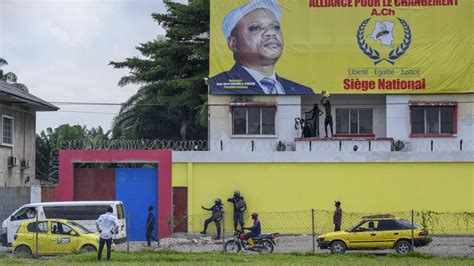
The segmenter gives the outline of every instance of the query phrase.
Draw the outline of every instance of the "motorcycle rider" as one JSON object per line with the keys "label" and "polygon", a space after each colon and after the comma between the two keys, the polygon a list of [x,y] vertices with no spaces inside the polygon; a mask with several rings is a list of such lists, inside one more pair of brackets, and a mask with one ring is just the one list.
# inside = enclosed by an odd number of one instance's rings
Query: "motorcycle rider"
{"label": "motorcycle rider", "polygon": [[254,220],[253,225],[252,227],[243,228],[251,231],[249,232],[244,235],[244,239],[247,240],[248,244],[249,244],[249,248],[253,248],[254,244],[254,242],[252,238],[254,238],[261,234],[261,226],[260,222],[258,218],[258,213],[255,213],[255,212],[251,214],[252,219]]}
{"label": "motorcycle rider", "polygon": [[233,211],[234,231],[237,231],[237,225],[240,224],[241,230],[242,232],[244,228],[244,223],[243,214],[246,209],[246,204],[244,199],[245,198],[240,195],[240,191],[235,189],[233,197],[228,199],[227,201],[233,203],[234,207]]}
{"label": "motorcycle rider", "polygon": [[208,225],[212,222],[214,222],[216,226],[217,234],[215,239],[217,240],[220,239],[221,228],[220,221],[222,220],[223,212],[223,206],[222,202],[220,198],[218,198],[214,200],[214,205],[210,208],[206,208],[202,206],[200,207],[203,209],[208,211],[212,211],[212,216],[204,221],[204,230],[199,233],[203,234],[207,234],[206,232]]}

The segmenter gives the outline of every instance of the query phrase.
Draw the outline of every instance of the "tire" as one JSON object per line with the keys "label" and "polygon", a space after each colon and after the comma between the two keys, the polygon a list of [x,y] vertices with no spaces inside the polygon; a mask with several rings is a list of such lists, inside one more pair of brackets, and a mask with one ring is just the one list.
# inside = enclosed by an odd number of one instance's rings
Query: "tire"
{"label": "tire", "polygon": [[18,247],[14,250],[15,255],[19,257],[30,257],[32,256],[32,252],[30,248],[29,247],[25,245],[22,245]]}
{"label": "tire", "polygon": [[86,245],[84,246],[80,249],[81,254],[82,253],[93,252],[97,252],[97,250],[94,246],[90,245]]}
{"label": "tire", "polygon": [[262,247],[260,253],[273,253],[274,249],[274,245],[271,241],[267,240],[262,240],[261,245]]}
{"label": "tire", "polygon": [[411,243],[406,240],[401,240],[397,242],[395,246],[395,249],[398,254],[402,254],[404,255],[409,253],[412,251],[412,247]]}
{"label": "tire", "polygon": [[237,240],[230,240],[228,241],[227,241],[224,247],[224,251],[227,253],[237,253],[241,251],[241,247]]}
{"label": "tire", "polygon": [[332,254],[341,254],[345,253],[346,249],[347,249],[346,244],[342,241],[338,240],[331,242],[330,249]]}

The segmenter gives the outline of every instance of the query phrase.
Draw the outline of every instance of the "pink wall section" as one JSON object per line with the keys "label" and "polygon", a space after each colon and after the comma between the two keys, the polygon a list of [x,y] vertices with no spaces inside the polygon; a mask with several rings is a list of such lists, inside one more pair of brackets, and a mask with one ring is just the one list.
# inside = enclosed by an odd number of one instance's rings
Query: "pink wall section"
{"label": "pink wall section", "polygon": [[167,224],[167,218],[172,216],[172,185],[171,180],[172,158],[172,152],[167,150],[163,151],[145,150],[60,150],[59,155],[59,182],[55,191],[55,201],[74,201],[74,168],[73,164],[77,162],[100,163],[158,163],[158,193],[159,197],[158,202],[158,230],[160,238],[171,236],[171,229]]}

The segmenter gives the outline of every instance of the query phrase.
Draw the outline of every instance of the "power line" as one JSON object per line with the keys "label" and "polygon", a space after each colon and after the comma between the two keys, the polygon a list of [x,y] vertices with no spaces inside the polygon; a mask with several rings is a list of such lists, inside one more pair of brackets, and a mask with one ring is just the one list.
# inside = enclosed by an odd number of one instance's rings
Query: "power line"
{"label": "power line", "polygon": [[[116,103],[94,102],[49,102],[56,105],[73,105],[96,106],[122,106],[126,103]],[[405,102],[395,103],[376,103],[370,102],[363,103],[365,102],[353,103],[334,103],[334,102],[330,105],[337,106],[343,106],[347,105],[358,106],[363,106],[386,105],[408,105],[410,104]],[[458,104],[463,104],[474,103],[474,101],[428,101],[435,103],[452,102]],[[275,103],[276,106],[311,106],[314,104],[287,104]],[[151,104],[131,104],[138,106],[166,106],[163,104],[157,104],[159,103],[154,104],[150,103]],[[230,103],[225,104],[207,104],[207,106],[221,106],[228,107]],[[423,102],[422,100],[418,102]],[[253,103],[258,103],[257,101]]]}
{"label": "power line", "polygon": [[58,112],[75,113],[92,114],[97,114],[112,115],[116,115],[119,113],[113,113],[97,112],[80,111],[66,110],[58,110]]}

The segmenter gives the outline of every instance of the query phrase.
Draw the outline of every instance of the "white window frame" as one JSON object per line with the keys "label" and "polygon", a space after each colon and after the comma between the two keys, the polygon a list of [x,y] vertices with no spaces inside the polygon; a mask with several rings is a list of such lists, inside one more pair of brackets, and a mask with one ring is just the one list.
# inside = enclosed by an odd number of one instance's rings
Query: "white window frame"
{"label": "white window frame", "polygon": [[[2,139],[2,145],[5,146],[13,147],[14,145],[14,117],[12,116],[6,115],[2,115],[2,122],[1,120],[2,126],[2,131],[1,135]],[[5,143],[4,140],[4,119],[6,118],[11,120],[11,143]]]}
{"label": "white window frame", "polygon": [[[276,123],[276,113],[274,116],[274,134],[262,134],[263,127],[262,123],[263,123],[262,109],[265,108],[273,108],[275,113],[277,110],[276,106],[271,105],[271,106],[260,105],[256,106],[250,105],[244,105],[242,106],[232,106],[232,110],[230,113],[231,133],[231,137],[235,137],[239,138],[244,137],[269,138],[276,137],[276,132],[277,128]],[[244,134],[234,134],[234,125],[233,108],[245,108],[246,110],[246,130],[245,128],[246,133]],[[249,124],[248,125],[249,117],[249,109],[251,108],[257,108],[259,109],[260,127],[260,133],[258,134],[248,134],[248,130]]]}
{"label": "white window frame", "polygon": [[[335,112],[336,114],[335,116],[337,121],[337,110],[347,110],[349,115],[348,120],[348,128],[349,132],[346,133],[338,132],[336,122],[334,125],[335,134],[342,135],[355,135],[353,136],[362,135],[374,135],[374,113],[373,108],[354,108],[348,107],[346,108],[336,108]],[[360,133],[360,111],[363,110],[370,110],[372,114],[372,122],[371,127],[372,125],[371,131],[373,132],[369,133]],[[357,110],[357,119],[358,117],[357,124],[357,133],[352,133],[350,132],[351,126],[351,111],[354,111],[352,110]]]}

